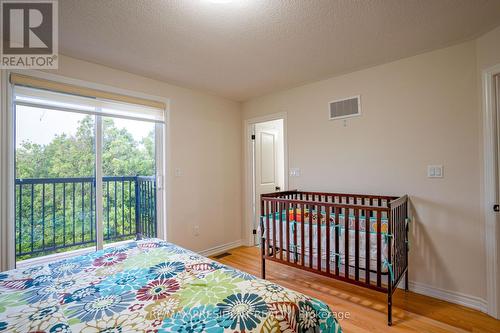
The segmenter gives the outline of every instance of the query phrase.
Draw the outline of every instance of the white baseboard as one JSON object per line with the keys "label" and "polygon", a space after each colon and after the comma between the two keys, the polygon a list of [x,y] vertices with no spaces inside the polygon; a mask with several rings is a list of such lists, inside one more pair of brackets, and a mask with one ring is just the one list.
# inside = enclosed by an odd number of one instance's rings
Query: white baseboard
{"label": "white baseboard", "polygon": [[446,301],[456,304],[465,306],[482,312],[487,313],[487,303],[484,299],[474,296],[468,295],[461,293],[442,289],[416,282],[410,281],[409,284],[409,289],[413,292]]}
{"label": "white baseboard", "polygon": [[242,241],[241,239],[236,241],[217,246],[204,250],[197,252],[200,254],[207,257],[219,254],[235,248],[243,245],[243,239]]}

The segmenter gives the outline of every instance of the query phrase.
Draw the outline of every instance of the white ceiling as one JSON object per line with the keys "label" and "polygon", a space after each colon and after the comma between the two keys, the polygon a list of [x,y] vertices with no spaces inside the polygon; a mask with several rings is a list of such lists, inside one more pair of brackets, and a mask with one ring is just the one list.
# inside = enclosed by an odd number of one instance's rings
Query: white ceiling
{"label": "white ceiling", "polygon": [[221,3],[211,0],[64,0],[60,3],[60,53],[149,77],[207,91],[238,101],[286,88],[409,56],[474,38],[500,24],[500,0],[231,0],[226,0]]}

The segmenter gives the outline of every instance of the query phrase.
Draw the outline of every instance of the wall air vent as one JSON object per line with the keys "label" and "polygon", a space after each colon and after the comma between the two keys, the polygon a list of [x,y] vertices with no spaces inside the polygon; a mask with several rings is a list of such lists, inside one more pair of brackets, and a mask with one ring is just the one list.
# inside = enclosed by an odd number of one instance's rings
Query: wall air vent
{"label": "wall air vent", "polygon": [[329,103],[329,120],[343,119],[351,117],[358,116],[361,114],[360,100],[360,96],[356,96],[333,101]]}

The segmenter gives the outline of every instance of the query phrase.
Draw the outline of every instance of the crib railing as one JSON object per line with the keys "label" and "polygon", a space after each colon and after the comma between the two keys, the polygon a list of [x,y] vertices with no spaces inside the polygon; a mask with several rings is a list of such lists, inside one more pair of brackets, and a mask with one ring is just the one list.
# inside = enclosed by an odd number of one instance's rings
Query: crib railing
{"label": "crib railing", "polygon": [[389,316],[389,324],[391,321],[392,294],[401,279],[408,269],[408,235],[408,203],[407,196],[400,197],[352,194],[288,191],[261,195],[261,227],[262,277],[265,278],[265,260],[271,260],[388,294]]}

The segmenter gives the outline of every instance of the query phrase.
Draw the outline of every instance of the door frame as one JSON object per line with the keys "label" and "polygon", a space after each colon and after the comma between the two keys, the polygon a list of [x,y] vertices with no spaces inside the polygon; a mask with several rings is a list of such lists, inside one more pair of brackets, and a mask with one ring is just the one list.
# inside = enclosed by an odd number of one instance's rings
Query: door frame
{"label": "door frame", "polygon": [[252,118],[243,120],[243,127],[244,158],[244,191],[243,195],[244,199],[244,204],[243,223],[244,229],[242,234],[244,242],[247,246],[254,246],[254,237],[252,232],[253,228],[253,223],[255,219],[254,200],[255,195],[254,192],[253,161],[253,141],[251,138],[253,126],[258,123],[282,119],[283,121],[283,135],[284,157],[284,187],[282,191],[288,190],[289,167],[288,162],[288,150],[287,127],[287,112],[278,113]]}
{"label": "door frame", "polygon": [[14,223],[8,223],[8,221],[15,221],[15,197],[12,201],[12,194],[15,190],[15,184],[14,147],[15,125],[14,114],[12,111],[12,103],[11,99],[12,93],[12,87],[9,81],[10,71],[1,70],[1,94],[0,99],[1,103],[0,122],[0,171],[0,267],[0,271],[11,269],[15,267],[15,227]]}
{"label": "door frame", "polygon": [[[15,123],[12,99],[12,85],[9,81],[10,73],[17,73],[43,79],[129,96],[153,100],[165,103],[163,131],[163,135],[156,135],[155,140],[156,153],[161,152],[163,158],[156,161],[157,191],[157,237],[167,241],[169,215],[171,214],[170,185],[172,181],[170,175],[167,171],[171,161],[170,152],[170,99],[164,97],[147,94],[65,76],[36,70],[1,70],[1,87],[0,94],[1,107],[8,112],[0,112],[0,157],[0,244],[0,271],[13,269],[16,265],[15,250],[15,228],[9,221],[15,220],[15,199],[12,194],[14,193],[15,161],[14,157],[15,149],[14,143],[15,139]],[[54,260],[74,255],[70,251],[58,253]],[[96,237],[96,249],[104,248],[102,240]],[[32,260],[35,265],[38,259],[43,264],[44,256]],[[96,218],[99,213],[96,206]],[[96,115],[96,119],[101,117]]]}
{"label": "door frame", "polygon": [[497,256],[497,248],[499,240],[497,237],[497,222],[500,218],[497,213],[493,211],[493,205],[498,203],[497,190],[492,184],[497,184],[498,174],[496,159],[498,152],[495,131],[499,130],[494,100],[495,96],[493,79],[495,75],[500,74],[500,64],[482,71],[482,102],[483,124],[483,134],[484,184],[483,188],[484,192],[484,202],[483,206],[485,219],[485,248],[486,270],[486,293],[487,313],[493,317],[500,318],[500,310],[498,302],[498,298],[497,281],[498,277]]}

